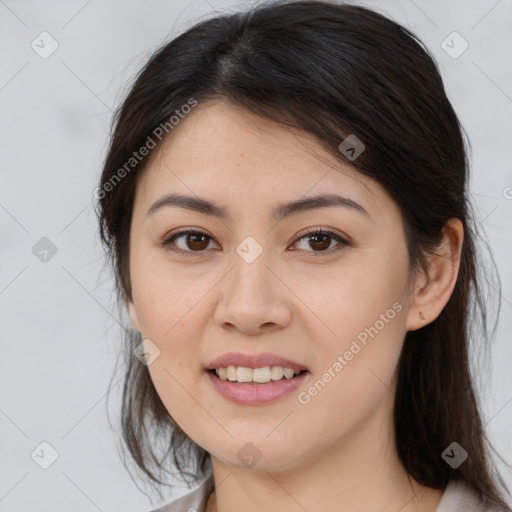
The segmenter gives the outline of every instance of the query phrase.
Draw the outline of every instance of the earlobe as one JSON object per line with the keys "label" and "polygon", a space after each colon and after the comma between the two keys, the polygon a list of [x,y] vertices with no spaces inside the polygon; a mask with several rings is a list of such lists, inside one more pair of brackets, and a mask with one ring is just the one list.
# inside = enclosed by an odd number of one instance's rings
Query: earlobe
{"label": "earlobe", "polygon": [[139,325],[136,311],[133,302],[128,302],[128,310],[132,325],[134,329],[140,332],[140,328]]}
{"label": "earlobe", "polygon": [[445,223],[443,230],[443,238],[436,252],[428,256],[428,265],[429,269],[428,276],[422,276],[422,280],[414,292],[409,310],[406,327],[407,332],[416,330],[434,321],[439,315],[449,301],[457,280],[459,269],[464,233],[462,222],[457,218],[453,218]]}
{"label": "earlobe", "polygon": [[434,293],[430,283],[423,278],[422,282],[417,287],[413,294],[413,298],[410,305],[406,322],[406,331],[411,331],[418,330],[434,320],[432,304],[435,300]]}

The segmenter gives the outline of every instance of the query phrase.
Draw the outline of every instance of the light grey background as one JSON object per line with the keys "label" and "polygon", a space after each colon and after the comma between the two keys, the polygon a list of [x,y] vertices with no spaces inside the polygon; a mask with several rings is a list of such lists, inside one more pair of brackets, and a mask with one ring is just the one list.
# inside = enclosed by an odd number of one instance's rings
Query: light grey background
{"label": "light grey background", "polygon": [[[122,465],[118,452],[119,437],[113,433],[107,421],[105,398],[120,342],[109,272],[104,271],[104,257],[97,235],[92,196],[105,154],[111,116],[128,82],[154,49],[201,17],[245,4],[225,1],[102,1],[98,0],[48,1],[0,0],[0,129],[1,151],[0,226],[2,241],[0,253],[0,305],[2,344],[0,371],[0,511],[144,511],[152,508],[149,499],[140,491]],[[473,144],[472,190],[480,222],[488,236],[503,283],[503,306],[492,362],[492,371],[481,388],[488,431],[498,450],[508,462],[512,462],[512,341],[512,267],[509,260],[512,250],[512,170],[509,157],[512,138],[512,0],[452,1],[405,0],[364,2],[409,27],[425,41],[437,59],[445,81],[447,92]],[[40,468],[30,455],[45,440],[58,452],[58,459],[47,469]],[[456,59],[447,54],[440,44],[455,30],[468,42],[469,48]],[[30,47],[33,40],[43,52],[40,34],[45,30],[59,43],[56,51],[45,60]],[[31,251],[42,237],[49,237],[58,252],[44,264]],[[118,382],[114,381],[110,409],[115,418],[119,401]],[[457,52],[462,41],[447,42]],[[45,39],[45,52],[50,48],[50,39]]]}

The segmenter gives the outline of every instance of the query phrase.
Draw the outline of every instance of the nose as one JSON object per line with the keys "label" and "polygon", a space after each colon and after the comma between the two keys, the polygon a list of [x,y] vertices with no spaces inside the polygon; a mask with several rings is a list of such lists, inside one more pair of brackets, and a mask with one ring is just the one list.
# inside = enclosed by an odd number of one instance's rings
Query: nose
{"label": "nose", "polygon": [[253,335],[284,328],[291,322],[291,315],[290,290],[271,267],[270,262],[264,251],[256,260],[249,263],[236,253],[234,254],[231,269],[219,284],[221,296],[215,311],[214,319],[217,324],[228,330],[238,330],[244,334]]}

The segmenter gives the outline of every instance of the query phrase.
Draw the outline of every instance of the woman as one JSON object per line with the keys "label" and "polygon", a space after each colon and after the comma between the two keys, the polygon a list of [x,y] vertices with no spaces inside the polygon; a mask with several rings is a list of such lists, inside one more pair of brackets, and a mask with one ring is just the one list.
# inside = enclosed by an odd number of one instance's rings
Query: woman
{"label": "woman", "polygon": [[201,22],[157,51],[141,72],[116,115],[111,142],[98,190],[100,230],[115,271],[120,303],[128,309],[133,329],[127,330],[127,367],[123,401],[123,435],[129,452],[140,469],[157,483],[170,465],[202,486],[159,511],[301,510],[314,511],[393,510],[398,511],[508,510],[504,483],[493,470],[468,361],[471,337],[466,321],[485,311],[479,288],[475,241],[476,232],[468,197],[468,168],[462,131],[432,57],[410,31],[367,8],[321,1],[267,3],[242,14],[223,15]]}

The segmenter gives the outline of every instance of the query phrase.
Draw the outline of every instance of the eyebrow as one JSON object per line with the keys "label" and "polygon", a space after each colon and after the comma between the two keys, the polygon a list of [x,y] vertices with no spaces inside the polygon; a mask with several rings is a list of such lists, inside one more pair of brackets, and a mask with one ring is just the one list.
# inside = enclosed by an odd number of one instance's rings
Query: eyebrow
{"label": "eyebrow", "polygon": [[[294,214],[298,213],[326,207],[341,206],[362,213],[371,218],[366,209],[358,203],[351,199],[337,194],[328,193],[309,197],[277,205],[272,211],[272,218],[277,221]],[[191,210],[230,221],[233,219],[226,208],[206,199],[197,197],[174,193],[166,195],[156,201],[147,211],[146,216],[152,215],[158,210],[164,207],[176,207]]]}

